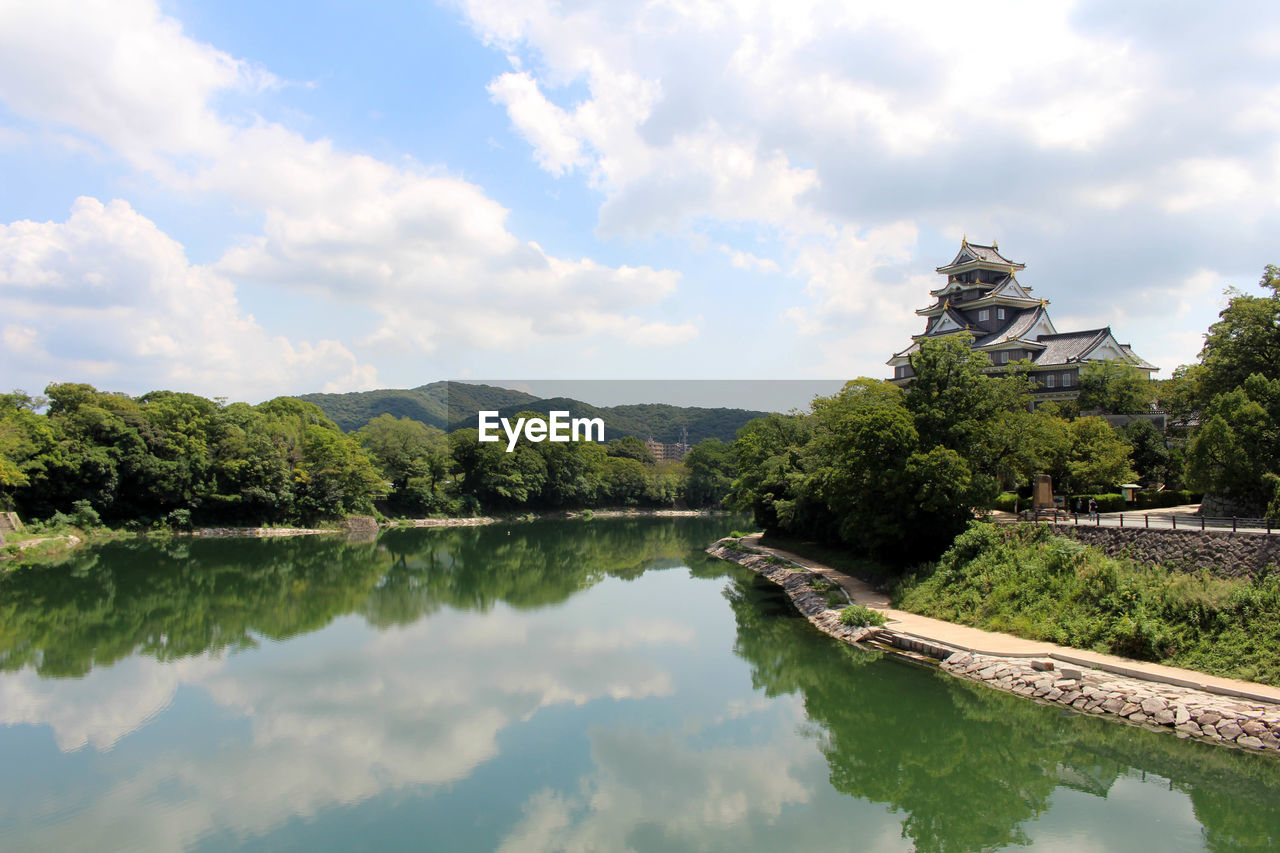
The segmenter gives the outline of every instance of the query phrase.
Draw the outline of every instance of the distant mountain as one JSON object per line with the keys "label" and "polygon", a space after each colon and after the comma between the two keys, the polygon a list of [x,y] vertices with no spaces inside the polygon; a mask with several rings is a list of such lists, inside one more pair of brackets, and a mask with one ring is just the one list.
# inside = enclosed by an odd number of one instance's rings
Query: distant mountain
{"label": "distant mountain", "polygon": [[665,404],[639,404],[599,407],[571,398],[539,398],[526,393],[494,386],[452,382],[438,382],[406,390],[392,389],[341,394],[306,394],[299,398],[319,405],[326,415],[345,431],[353,431],[383,413],[410,418],[448,431],[476,426],[479,410],[497,410],[500,416],[510,418],[524,410],[546,414],[552,411],[568,411],[571,417],[601,418],[605,421],[606,441],[628,435],[670,443],[680,441],[684,429],[691,444],[713,437],[732,442],[738,429],[752,419],[764,416],[765,412],[731,408],[684,407]]}
{"label": "distant mountain", "polygon": [[471,425],[475,424],[476,412],[535,402],[540,398],[523,392],[493,386],[441,381],[409,389],[386,389],[363,392],[337,393],[317,393],[300,395],[299,399],[314,403],[344,431],[349,432],[359,428],[373,418],[385,413],[397,417],[406,417],[445,430],[455,428],[453,424],[470,418]]}

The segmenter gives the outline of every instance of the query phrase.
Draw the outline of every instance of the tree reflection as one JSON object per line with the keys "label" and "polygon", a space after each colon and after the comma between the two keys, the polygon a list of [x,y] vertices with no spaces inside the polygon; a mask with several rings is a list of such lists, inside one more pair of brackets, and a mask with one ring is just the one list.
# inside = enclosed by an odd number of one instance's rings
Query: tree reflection
{"label": "tree reflection", "polygon": [[736,652],[751,664],[753,681],[769,695],[799,693],[829,767],[832,786],[846,794],[887,804],[905,813],[902,832],[922,851],[972,851],[1028,843],[1027,827],[1050,806],[1054,791],[1064,787],[1105,798],[1118,778],[1136,771],[1157,774],[1190,796],[1210,850],[1267,849],[1280,839],[1280,763],[1265,756],[1248,755],[1096,719],[1074,716],[907,663],[866,667],[876,654],[848,647],[823,636],[796,615],[780,592],[753,577],[738,577],[726,591],[738,621]]}
{"label": "tree reflection", "polygon": [[260,638],[279,639],[316,630],[345,614],[359,614],[377,627],[410,623],[442,607],[482,611],[500,603],[520,609],[554,605],[608,577],[633,578],[652,568],[708,563],[700,550],[733,524],[726,518],[638,519],[580,522],[544,522],[464,528],[390,531],[374,542],[352,542],[333,536],[268,539],[121,540],[78,552],[65,562],[0,574],[0,670],[15,671],[31,665],[43,677],[77,677],[137,653],[167,661],[193,655],[254,647]]}

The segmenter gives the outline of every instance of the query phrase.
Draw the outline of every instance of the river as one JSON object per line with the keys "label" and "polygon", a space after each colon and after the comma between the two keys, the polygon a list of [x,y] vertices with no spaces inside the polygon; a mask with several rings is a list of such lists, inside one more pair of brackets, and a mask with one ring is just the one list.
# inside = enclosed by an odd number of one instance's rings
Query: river
{"label": "river", "polygon": [[1280,762],[1064,712],[945,676],[926,666],[838,644],[797,616],[781,593],[743,569],[707,558],[701,549],[735,524],[727,518],[634,518],[389,531],[372,543],[317,536],[283,540],[121,540],[81,551],[63,563],[0,574],[0,851],[438,850],[443,851],[883,850],[972,851],[1024,844],[1042,850],[1266,850],[1280,841]]}

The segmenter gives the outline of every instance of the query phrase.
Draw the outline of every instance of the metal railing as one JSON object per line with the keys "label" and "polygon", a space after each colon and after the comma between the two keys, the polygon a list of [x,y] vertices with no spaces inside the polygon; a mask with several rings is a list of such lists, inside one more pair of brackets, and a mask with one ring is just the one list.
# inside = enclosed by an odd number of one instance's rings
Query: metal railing
{"label": "metal railing", "polygon": [[1020,515],[1019,520],[1032,522],[1084,526],[1155,529],[1222,531],[1239,532],[1243,531],[1273,535],[1280,533],[1280,527],[1274,520],[1265,518],[1213,517],[1198,515],[1188,515],[1145,513],[1130,513],[1126,519],[1125,513],[1069,513],[1059,510],[1033,510]]}

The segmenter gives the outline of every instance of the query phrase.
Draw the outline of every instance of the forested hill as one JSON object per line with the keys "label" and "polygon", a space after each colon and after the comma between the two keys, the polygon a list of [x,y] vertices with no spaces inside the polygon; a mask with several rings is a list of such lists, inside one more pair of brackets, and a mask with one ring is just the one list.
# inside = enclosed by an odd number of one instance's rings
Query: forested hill
{"label": "forested hill", "polygon": [[400,390],[391,389],[340,394],[301,394],[301,399],[315,404],[344,431],[354,431],[381,414],[405,417],[449,431],[476,426],[479,410],[497,410],[502,417],[511,417],[522,411],[547,413],[553,410],[570,412],[573,417],[599,417],[604,420],[607,440],[629,435],[666,442],[677,442],[685,429],[691,445],[709,437],[732,442],[739,428],[765,412],[731,408],[684,407],[665,404],[639,404],[599,407],[571,398],[539,398],[523,392],[492,386],[453,382],[437,382],[412,389]]}
{"label": "forested hill", "polygon": [[304,394],[298,398],[316,405],[345,432],[356,430],[381,414],[405,417],[445,430],[456,428],[463,419],[475,426],[476,412],[534,403],[540,399],[533,395],[496,386],[440,381],[409,389],[384,389],[364,392]]}

